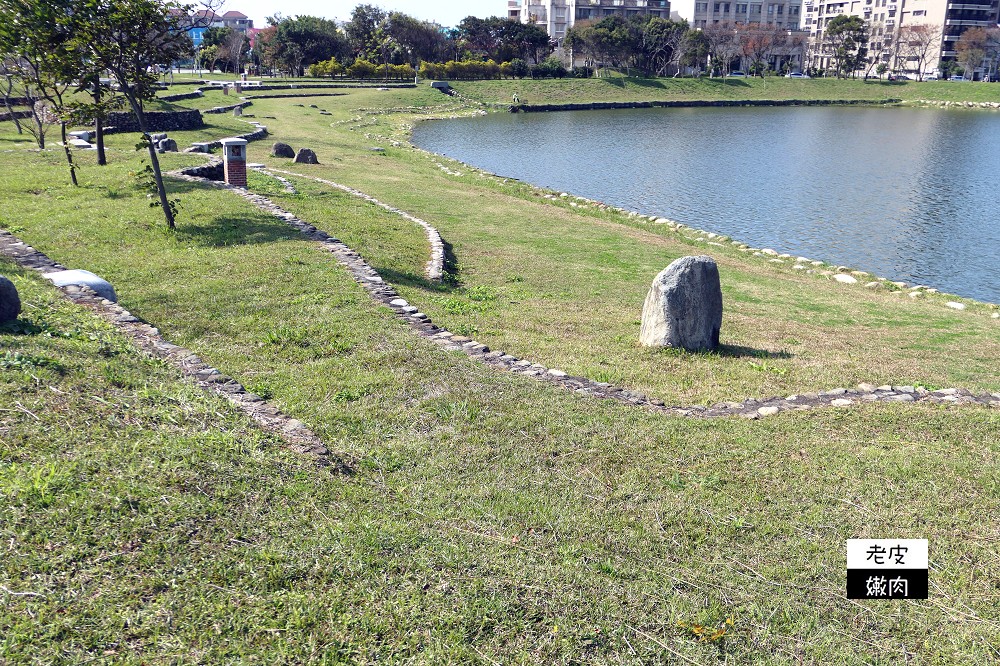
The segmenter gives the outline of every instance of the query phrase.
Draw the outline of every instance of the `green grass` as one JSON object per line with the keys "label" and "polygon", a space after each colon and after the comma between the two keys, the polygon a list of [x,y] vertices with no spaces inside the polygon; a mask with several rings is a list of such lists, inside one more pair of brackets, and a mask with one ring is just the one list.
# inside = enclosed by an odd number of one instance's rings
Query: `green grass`
{"label": "green grass", "polygon": [[[891,405],[787,414],[760,421],[675,419],[581,397],[525,378],[499,373],[428,344],[368,298],[330,257],[230,193],[172,182],[182,201],[178,232],[172,235],[128,176],[140,157],[118,136],[106,169],[80,154],[82,189],[69,188],[59,152],[26,152],[2,127],[0,160],[1,224],[65,265],[90,269],[113,280],[124,306],[302,421],[355,462],[355,474],[342,477],[288,453],[227,406],[179,379],[175,371],[145,357],[92,315],[63,301],[39,278],[0,259],[0,272],[14,278],[26,305],[20,322],[0,335],[0,549],[0,662],[15,663],[338,663],[727,663],[785,664],[994,663],[1000,638],[995,526],[982,519],[1000,511],[1000,410]],[[426,260],[422,232],[370,206],[299,179],[300,196],[287,196],[270,180],[254,178],[252,185],[361,251],[381,270],[396,270],[403,293],[450,326],[489,326],[479,337],[494,346],[521,344],[545,364],[621,353],[646,374],[663,367],[695,384],[664,376],[655,385],[678,396],[741,398],[744,386],[803,389],[811,378],[847,382],[859,356],[929,376],[988,386],[995,372],[978,354],[993,354],[998,336],[984,306],[943,315],[941,305],[835,287],[729,251],[720,254],[730,300],[739,314],[728,327],[754,349],[793,349],[792,358],[644,355],[616,336],[633,325],[628,301],[643,280],[625,278],[698,245],[618,219],[540,200],[530,187],[475,174],[448,177],[427,154],[393,145],[419,117],[463,112],[451,99],[422,88],[412,91],[356,91],[327,105],[333,116],[273,99],[251,108],[276,117],[273,138],[316,149],[323,166],[294,168],[358,187],[439,226],[459,262],[456,285],[432,288],[413,278]],[[932,598],[925,602],[855,603],[844,600],[844,539],[893,536],[930,539]],[[870,326],[884,335],[933,332],[939,360],[911,360],[921,352],[883,346],[875,357],[855,330]],[[603,320],[587,328],[565,313],[576,298]],[[700,641],[692,626],[729,627],[722,641]],[[256,143],[249,158],[288,167]],[[806,363],[798,345],[828,335]],[[558,263],[593,267],[588,271],[542,273]],[[166,155],[167,168],[198,162],[194,156]],[[766,310],[773,297],[789,311]]]}
{"label": "green grass", "polygon": [[530,105],[551,104],[669,100],[683,101],[722,100],[759,100],[768,99],[825,100],[846,99],[879,101],[883,99],[1000,102],[1000,86],[986,83],[926,82],[901,82],[822,79],[786,79],[779,77],[736,79],[709,78],[647,79],[614,76],[607,78],[582,79],[452,82],[455,89],[464,96],[484,103],[509,105],[514,93],[518,94],[521,103]]}

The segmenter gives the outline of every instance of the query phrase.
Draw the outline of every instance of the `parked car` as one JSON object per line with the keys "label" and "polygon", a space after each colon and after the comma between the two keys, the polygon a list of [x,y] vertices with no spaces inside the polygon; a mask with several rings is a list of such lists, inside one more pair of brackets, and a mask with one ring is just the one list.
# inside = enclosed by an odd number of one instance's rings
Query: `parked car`
{"label": "parked car", "polygon": [[939,76],[937,74],[933,73],[928,73],[923,76],[923,80],[926,81],[935,81],[939,80]]}
{"label": "parked car", "polygon": [[729,73],[728,77],[739,78],[746,78],[746,73],[741,71],[734,71]]}
{"label": "parked car", "polygon": [[971,80],[972,79],[968,79],[961,75],[953,75],[947,80],[952,81],[959,81],[959,82]]}
{"label": "parked car", "polygon": [[895,74],[890,74],[888,78],[891,81],[906,81],[913,80],[913,77],[904,73],[899,73]]}
{"label": "parked car", "polygon": [[800,72],[793,72],[785,75],[785,78],[802,79],[810,79],[811,77],[807,74]]}

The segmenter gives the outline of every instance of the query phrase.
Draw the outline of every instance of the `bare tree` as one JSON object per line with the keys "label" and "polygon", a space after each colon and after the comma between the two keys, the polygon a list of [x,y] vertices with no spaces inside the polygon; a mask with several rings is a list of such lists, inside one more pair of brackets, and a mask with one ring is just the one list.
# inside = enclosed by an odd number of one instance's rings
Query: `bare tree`
{"label": "bare tree", "polygon": [[728,75],[731,64],[740,54],[741,47],[737,36],[738,28],[733,22],[722,22],[705,26],[702,31],[707,41],[708,48],[711,65],[709,72],[710,76],[714,73],[715,68],[719,67],[724,77]]}
{"label": "bare tree", "polygon": [[777,26],[757,23],[753,23],[745,25],[737,26],[737,38],[739,43],[740,53],[749,63],[749,70],[755,74],[759,73],[763,77],[775,52],[784,45],[787,39],[787,31]]}
{"label": "bare tree", "polygon": [[235,74],[239,74],[241,68],[242,58],[248,41],[242,32],[235,30],[231,30],[226,36],[222,46],[224,56],[233,66]]}
{"label": "bare tree", "polygon": [[18,135],[23,134],[23,129],[21,125],[19,115],[15,110],[14,95],[17,88],[16,84],[17,80],[15,61],[12,57],[4,57],[0,59],[0,94],[2,94],[4,105],[10,117],[16,128]]}
{"label": "bare tree", "polygon": [[910,65],[916,69],[918,81],[922,82],[927,64],[940,47],[940,29],[927,24],[904,25],[900,28],[897,39],[898,49],[898,59],[907,63],[907,69]]}

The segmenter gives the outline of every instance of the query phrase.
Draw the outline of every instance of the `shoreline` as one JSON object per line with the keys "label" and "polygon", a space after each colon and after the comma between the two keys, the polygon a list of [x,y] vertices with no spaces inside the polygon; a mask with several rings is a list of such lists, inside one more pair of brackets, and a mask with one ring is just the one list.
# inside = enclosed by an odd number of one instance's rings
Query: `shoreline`
{"label": "shoreline", "polygon": [[[813,268],[784,266],[793,270],[802,270],[809,274],[817,273],[817,269],[832,266],[835,270],[825,277],[832,279],[839,273],[857,278],[862,274],[870,277],[867,286],[874,282],[879,283],[879,287],[889,289],[884,285],[893,285],[893,292],[909,291],[915,299],[921,294],[934,294],[953,297],[995,310],[1000,304],[955,293],[942,291],[933,285],[913,284],[823,260],[798,257],[768,248],[758,248],[725,234],[692,227],[680,221],[640,211],[577,195],[567,191],[558,191],[524,180],[492,172],[447,155],[433,152],[414,144],[413,133],[417,122],[448,120],[485,115],[489,112],[479,109],[470,109],[468,113],[437,117],[414,117],[406,128],[406,141],[410,147],[430,157],[452,161],[471,172],[505,181],[515,181],[536,190],[545,199],[551,201],[569,200],[572,207],[589,205],[603,211],[613,211],[636,223],[664,225],[676,233],[691,232],[690,241],[702,241],[707,245],[722,245],[719,241],[726,241],[739,251],[775,263],[779,260],[796,259],[796,264],[809,263]],[[901,104],[902,100],[887,100],[881,103],[864,100],[761,100],[737,102],[726,101],[674,102],[630,102],[559,105],[539,105],[543,107],[588,107],[584,108],[542,108],[540,112],[572,110],[588,110],[666,107],[761,106],[880,105]],[[458,176],[462,173],[442,168],[447,174]],[[620,106],[596,106],[601,105],[616,104]]]}
{"label": "shoreline", "polygon": [[779,107],[802,106],[885,106],[902,104],[903,100],[899,98],[887,98],[883,100],[848,99],[844,100],[806,100],[802,99],[780,100],[670,100],[623,102],[601,102],[533,105],[529,104],[518,104],[509,106],[508,110],[512,113],[525,113],[591,110],[604,110],[650,108],[700,108],[723,107]]}

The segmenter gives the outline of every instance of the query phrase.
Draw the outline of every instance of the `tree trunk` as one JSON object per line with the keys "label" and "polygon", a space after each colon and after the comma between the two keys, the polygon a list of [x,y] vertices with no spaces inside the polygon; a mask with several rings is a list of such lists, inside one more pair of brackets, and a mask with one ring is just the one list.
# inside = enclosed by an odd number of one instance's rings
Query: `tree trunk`
{"label": "tree trunk", "polygon": [[168,228],[174,231],[175,227],[174,216],[167,197],[161,171],[155,146],[150,138],[147,127],[147,123],[141,103],[131,94],[126,91],[125,96],[133,112],[136,116],[146,144],[148,149],[161,207],[163,211]]}
{"label": "tree trunk", "polygon": [[98,165],[105,166],[107,162],[104,141],[104,133],[102,113],[100,107],[101,96],[100,79],[96,78],[94,85],[94,99],[96,111],[95,116],[95,123],[96,145],[98,153]]}
{"label": "tree trunk", "polygon": [[18,118],[17,117],[15,112],[10,103],[10,98],[6,95],[4,95],[4,103],[8,113],[9,113],[19,135],[23,134],[23,130]]}
{"label": "tree trunk", "polygon": [[74,163],[72,155],[72,150],[67,139],[67,125],[65,121],[60,121],[61,137],[65,154],[68,161],[72,184],[77,187],[79,186],[76,174],[76,166]]}

